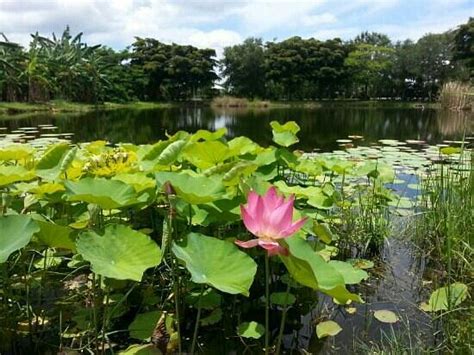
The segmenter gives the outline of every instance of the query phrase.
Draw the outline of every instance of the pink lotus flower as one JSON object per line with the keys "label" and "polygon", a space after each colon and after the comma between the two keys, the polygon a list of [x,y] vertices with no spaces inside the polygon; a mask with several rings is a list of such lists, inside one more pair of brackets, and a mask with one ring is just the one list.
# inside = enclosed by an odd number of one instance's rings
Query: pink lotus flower
{"label": "pink lotus flower", "polygon": [[248,195],[248,200],[246,206],[241,205],[241,214],[246,228],[258,238],[247,241],[234,241],[239,246],[245,248],[251,248],[258,245],[267,250],[268,255],[275,255],[280,254],[285,255],[289,254],[288,250],[279,244],[278,240],[292,236],[295,233],[303,226],[307,218],[303,218],[295,222],[292,221],[293,217],[293,213],[294,195],[290,196],[286,202],[284,197],[277,194],[276,188],[272,186],[263,197],[252,191]]}

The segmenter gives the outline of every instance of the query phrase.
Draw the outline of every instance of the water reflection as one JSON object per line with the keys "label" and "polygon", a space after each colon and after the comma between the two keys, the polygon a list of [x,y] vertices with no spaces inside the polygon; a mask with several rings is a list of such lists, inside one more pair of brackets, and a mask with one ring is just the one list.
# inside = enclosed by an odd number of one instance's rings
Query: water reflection
{"label": "water reflection", "polygon": [[60,132],[74,132],[76,141],[85,141],[99,139],[106,139],[112,142],[131,142],[140,144],[153,142],[164,137],[166,132],[173,133],[179,130],[195,131],[199,129],[213,130],[223,127],[227,127],[229,137],[245,135],[264,145],[270,144],[272,136],[269,124],[273,119],[282,122],[295,120],[301,127],[299,149],[310,150],[317,147],[326,150],[337,149],[336,139],[356,134],[364,136],[367,143],[383,138],[403,140],[408,139],[422,139],[434,144],[445,139],[461,139],[466,128],[468,136],[472,131],[473,113],[431,110],[380,108],[319,108],[315,109],[293,108],[258,110],[215,110],[205,107],[176,107],[174,108],[143,110],[122,110],[91,112],[83,114],[57,114],[45,113],[15,118],[11,116],[6,120],[0,120],[0,125],[12,130],[22,126],[36,126],[40,124],[53,124],[59,127]]}

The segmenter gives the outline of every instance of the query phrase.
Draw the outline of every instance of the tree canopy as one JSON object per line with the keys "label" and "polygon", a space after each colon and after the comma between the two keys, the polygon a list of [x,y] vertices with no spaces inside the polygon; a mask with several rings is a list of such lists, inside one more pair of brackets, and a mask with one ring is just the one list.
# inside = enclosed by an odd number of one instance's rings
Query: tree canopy
{"label": "tree canopy", "polygon": [[128,48],[119,51],[100,45],[89,45],[82,40],[82,33],[73,36],[68,26],[61,36],[43,36],[37,33],[33,34],[28,49],[11,42],[0,31],[0,100],[38,102],[54,99],[93,103],[108,101],[121,102],[140,100],[158,101],[167,100],[188,100],[211,97],[217,94],[219,85],[224,93],[241,97],[283,100],[310,100],[340,98],[385,98],[411,100],[420,99],[435,100],[443,84],[450,80],[468,81],[474,79],[474,18],[470,19],[455,30],[439,34],[427,34],[415,42],[409,40],[393,43],[387,35],[375,32],[363,32],[351,40],[345,42],[338,38],[323,41],[313,38],[292,37],[281,41],[268,41],[251,37],[238,44],[224,48],[222,58],[217,59],[215,50],[173,43],[165,43],[153,38],[137,38]]}

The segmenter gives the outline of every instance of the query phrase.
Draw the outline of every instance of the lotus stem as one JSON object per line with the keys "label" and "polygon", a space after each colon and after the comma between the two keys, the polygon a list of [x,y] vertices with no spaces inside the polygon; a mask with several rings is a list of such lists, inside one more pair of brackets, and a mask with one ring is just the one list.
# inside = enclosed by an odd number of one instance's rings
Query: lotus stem
{"label": "lotus stem", "polygon": [[284,303],[284,307],[285,307],[282,312],[282,316],[280,324],[279,332],[277,340],[276,351],[276,355],[280,354],[281,344],[284,330],[284,326],[286,321],[286,317],[288,309],[288,305],[287,305],[290,288],[290,282],[288,282],[285,294]]}
{"label": "lotus stem", "polygon": [[102,340],[101,338],[102,346],[102,354],[105,354],[105,347],[106,331],[108,324],[109,312],[109,306],[110,296],[109,287],[105,285],[105,304],[103,313],[102,326],[102,332],[101,330],[102,336],[101,334]]}
{"label": "lotus stem", "polygon": [[265,355],[269,354],[269,331],[270,333],[269,324],[269,286],[270,279],[269,270],[269,257],[267,251],[265,254]]}
{"label": "lotus stem", "polygon": [[200,290],[200,292],[198,300],[198,306],[196,320],[194,330],[193,338],[191,348],[191,354],[194,354],[195,347],[197,339],[199,326],[201,314],[201,300],[204,290],[204,284],[202,284]]}

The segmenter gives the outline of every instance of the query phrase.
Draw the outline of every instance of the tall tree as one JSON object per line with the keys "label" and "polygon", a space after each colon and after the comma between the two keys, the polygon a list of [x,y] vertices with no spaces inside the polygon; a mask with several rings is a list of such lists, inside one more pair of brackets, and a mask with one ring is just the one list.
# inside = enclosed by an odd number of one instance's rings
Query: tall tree
{"label": "tall tree", "polygon": [[392,65],[392,56],[394,52],[392,48],[363,43],[356,45],[355,50],[351,51],[345,61],[345,63],[352,76],[355,86],[355,94],[359,96],[360,88],[362,88],[362,93],[364,98],[374,97],[376,95],[381,93],[376,90],[378,86],[381,86],[388,77],[390,69]]}
{"label": "tall tree", "polygon": [[251,38],[246,39],[242,44],[224,48],[223,57],[220,63],[222,74],[225,79],[224,84],[226,91],[234,95],[240,96],[244,96],[252,98],[265,96],[265,60],[264,47],[261,38]]}
{"label": "tall tree", "polygon": [[465,64],[469,71],[471,80],[474,80],[474,18],[470,17],[467,23],[462,25],[456,30],[454,35],[453,52],[453,59],[462,63]]}

